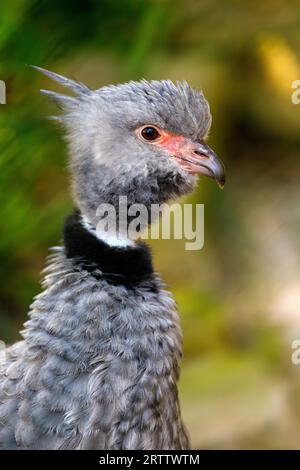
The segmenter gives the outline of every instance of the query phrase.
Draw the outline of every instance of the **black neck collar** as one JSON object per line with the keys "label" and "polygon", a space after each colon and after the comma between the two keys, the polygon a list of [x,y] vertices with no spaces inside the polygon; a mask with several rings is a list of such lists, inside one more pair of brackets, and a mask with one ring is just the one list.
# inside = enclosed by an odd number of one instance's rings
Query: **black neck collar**
{"label": "black neck collar", "polygon": [[122,284],[128,286],[133,286],[148,281],[153,281],[153,271],[151,255],[150,251],[146,244],[139,242],[133,247],[119,248],[121,247],[112,247],[103,241],[99,239],[85,228],[82,224],[80,213],[77,211],[66,219],[63,232],[65,251],[67,257],[73,259],[82,269],[86,269],[96,277],[105,279],[114,284]]}

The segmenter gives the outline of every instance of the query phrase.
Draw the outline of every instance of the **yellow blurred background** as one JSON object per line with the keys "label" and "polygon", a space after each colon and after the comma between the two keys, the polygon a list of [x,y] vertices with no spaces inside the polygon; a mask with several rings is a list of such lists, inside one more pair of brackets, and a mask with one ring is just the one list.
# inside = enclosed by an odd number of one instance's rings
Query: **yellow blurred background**
{"label": "yellow blurred background", "polygon": [[184,353],[180,390],[184,419],[190,431],[194,448],[300,448],[300,367],[291,364],[291,341],[300,338],[300,265],[299,236],[300,230],[299,188],[300,105],[291,104],[292,82],[300,79],[300,3],[292,0],[243,1],[201,0],[78,0],[2,0],[0,8],[0,77],[7,85],[7,105],[0,105],[0,338],[9,343],[17,339],[33,296],[39,292],[40,273],[50,246],[59,242],[64,217],[73,208],[68,189],[67,156],[61,132],[44,118],[56,110],[38,93],[40,88],[60,89],[27,66],[35,64],[80,80],[95,88],[132,79],[158,79],[187,80],[192,86],[202,89],[211,106],[213,121],[209,143],[227,165],[227,183],[223,192],[211,181],[203,179],[189,201],[205,204],[205,245],[201,251],[185,251],[183,241],[152,241],[155,265],[175,295],[181,313],[184,336]]}

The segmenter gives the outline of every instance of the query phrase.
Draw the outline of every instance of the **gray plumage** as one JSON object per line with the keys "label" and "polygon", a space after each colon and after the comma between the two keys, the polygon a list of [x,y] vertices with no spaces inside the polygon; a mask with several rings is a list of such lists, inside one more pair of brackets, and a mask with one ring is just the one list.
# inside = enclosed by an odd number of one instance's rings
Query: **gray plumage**
{"label": "gray plumage", "polygon": [[[6,362],[1,365],[0,400],[0,444],[4,449],[185,449],[189,447],[188,437],[181,419],[177,390],[181,352],[181,333],[175,303],[157,275],[152,279],[156,289],[150,289],[146,281],[130,288],[97,278],[86,269],[78,267],[62,247],[55,248],[46,268],[42,293],[35,298],[22,334],[23,339],[8,349]],[[171,81],[138,82],[106,87],[93,91],[84,85],[39,68],[42,72],[75,92],[75,98],[44,90],[65,112],[59,119],[66,128],[71,157],[70,162],[75,203],[93,228],[97,225],[96,210],[99,204],[105,202],[117,205],[118,195],[127,195],[129,204],[142,203],[149,207],[153,203],[161,203],[190,191],[196,183],[196,176],[186,172],[161,149],[145,145],[134,137],[132,130],[145,123],[152,123],[192,139],[202,140],[208,132],[211,120],[208,104],[202,94],[191,89],[186,83],[174,85]]]}

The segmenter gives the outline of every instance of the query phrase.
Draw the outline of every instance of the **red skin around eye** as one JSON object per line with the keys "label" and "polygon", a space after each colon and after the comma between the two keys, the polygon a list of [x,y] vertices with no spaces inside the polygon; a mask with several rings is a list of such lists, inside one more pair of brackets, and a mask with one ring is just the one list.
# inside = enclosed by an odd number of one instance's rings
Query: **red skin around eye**
{"label": "red skin around eye", "polygon": [[[159,137],[155,140],[151,141],[147,141],[148,144],[158,146],[169,152],[168,153],[172,156],[176,155],[180,155],[183,151],[188,149],[191,145],[191,141],[185,137],[157,127],[155,127],[159,133]],[[137,136],[145,142],[145,139],[141,136],[141,132],[142,128],[140,128],[137,131]]]}
{"label": "red skin around eye", "polygon": [[186,138],[182,136],[174,134],[170,132],[163,131],[162,133],[161,131],[161,137],[157,143],[160,146],[167,150],[169,153],[174,154],[187,142]]}

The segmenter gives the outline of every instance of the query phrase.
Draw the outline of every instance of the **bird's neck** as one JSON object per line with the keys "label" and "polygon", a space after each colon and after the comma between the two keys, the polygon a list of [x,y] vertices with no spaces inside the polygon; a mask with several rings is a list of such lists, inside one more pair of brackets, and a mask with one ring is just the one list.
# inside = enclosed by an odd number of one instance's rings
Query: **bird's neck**
{"label": "bird's neck", "polygon": [[152,291],[156,291],[157,288],[153,270],[151,253],[147,245],[139,241],[136,242],[134,246],[110,246],[102,239],[95,236],[92,229],[88,230],[83,224],[81,214],[77,211],[68,217],[65,222],[63,231],[64,253],[67,258],[72,260],[79,268],[91,273],[97,279],[103,279],[115,285],[134,286],[146,283]]}

